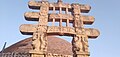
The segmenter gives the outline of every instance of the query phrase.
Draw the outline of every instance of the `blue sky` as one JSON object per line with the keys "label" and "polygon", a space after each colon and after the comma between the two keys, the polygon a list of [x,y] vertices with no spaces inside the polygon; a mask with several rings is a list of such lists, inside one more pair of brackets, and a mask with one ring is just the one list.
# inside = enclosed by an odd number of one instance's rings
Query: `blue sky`
{"label": "blue sky", "polygon": [[[120,52],[120,37],[119,39],[120,33],[119,34],[120,30],[120,18],[119,20],[120,16],[120,0],[63,0],[64,2],[69,3],[75,2],[83,4],[87,4],[91,5],[92,8],[90,12],[85,15],[90,15],[95,17],[95,22],[91,25],[88,26],[88,24],[86,27],[96,28],[99,29],[100,33],[101,33],[99,37],[96,39],[89,39],[89,41],[90,57],[118,57],[120,53],[119,50]],[[33,10],[29,9],[27,4],[29,0],[0,0],[0,33],[1,31],[0,36],[0,50],[2,49],[4,42],[7,42],[7,47],[17,42],[26,38],[30,37],[31,36],[26,36],[21,34],[19,31],[19,26],[22,24],[32,24],[37,22],[33,22],[27,21],[24,19],[24,13],[27,12],[31,11]],[[51,2],[55,1],[57,0],[48,0]],[[70,38],[67,37],[66,38],[69,42]]]}

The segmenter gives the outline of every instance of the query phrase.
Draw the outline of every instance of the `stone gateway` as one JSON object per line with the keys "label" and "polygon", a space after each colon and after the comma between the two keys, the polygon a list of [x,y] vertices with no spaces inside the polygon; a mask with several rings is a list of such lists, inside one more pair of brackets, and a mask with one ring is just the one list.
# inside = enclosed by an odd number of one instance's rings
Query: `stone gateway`
{"label": "stone gateway", "polygon": [[[90,16],[85,16],[80,13],[88,13],[90,11],[91,7],[88,5],[81,4],[75,3],[70,4],[66,3],[62,3],[64,2],[62,0],[58,0],[57,3],[50,3],[47,1],[41,0],[43,1],[31,1],[28,3],[29,7],[29,8],[37,10],[40,10],[40,12],[26,12],[25,15],[25,19],[29,21],[38,21],[38,24],[32,25],[34,24],[24,24],[20,26],[20,32],[25,35],[33,35],[32,46],[33,46],[33,50],[30,51],[31,57],[45,57],[48,46],[47,48],[47,40],[46,36],[52,35],[69,36],[73,37],[72,44],[73,57],[89,57],[90,54],[88,48],[89,47],[88,42],[88,38],[97,38],[99,35],[100,34],[98,30],[97,29],[89,28],[84,28],[84,25],[88,24],[92,24],[94,21],[94,17]],[[55,22],[59,22],[59,26],[55,26]],[[73,26],[71,28],[70,24],[70,22]],[[66,25],[63,25],[63,23],[66,23]],[[50,22],[53,24],[48,24]],[[51,55],[50,53],[49,55]]]}
{"label": "stone gateway", "polygon": [[[35,24],[22,24],[20,27],[20,32],[24,35],[32,35],[31,45],[32,49],[27,53],[9,53],[10,56],[15,55],[13,57],[17,56],[17,55],[21,57],[23,56],[26,57],[89,57],[90,55],[88,41],[89,38],[93,39],[98,37],[100,33],[97,29],[91,28],[84,28],[84,25],[91,25],[94,21],[94,17],[92,16],[88,16],[80,14],[83,13],[88,13],[90,11],[91,7],[88,5],[76,3],[68,4],[70,3],[63,3],[63,1],[61,0],[59,0],[55,3],[50,3],[46,0],[38,1],[31,1],[33,0],[29,1],[28,5],[30,9],[39,10],[41,11],[37,12],[26,12],[24,15],[25,19],[28,21],[36,21],[39,23]],[[64,55],[49,53],[47,51],[49,47],[48,46],[48,37],[46,36],[50,36],[52,35],[67,36],[71,36],[72,38],[72,48],[71,48],[73,53],[72,56],[68,55]],[[56,25],[56,21],[58,24],[60,25]],[[20,54],[24,54],[25,55],[20,55]],[[7,56],[10,57],[7,55],[5,56]],[[58,51],[60,51],[59,49]],[[3,53],[2,55],[4,55]],[[11,54],[13,55],[10,55]]]}

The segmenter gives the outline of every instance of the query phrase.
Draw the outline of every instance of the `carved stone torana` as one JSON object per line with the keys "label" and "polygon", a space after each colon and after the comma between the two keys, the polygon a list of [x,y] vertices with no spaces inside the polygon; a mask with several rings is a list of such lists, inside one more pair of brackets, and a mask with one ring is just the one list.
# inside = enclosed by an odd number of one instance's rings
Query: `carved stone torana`
{"label": "carved stone torana", "polygon": [[[88,38],[93,38],[93,39],[98,37],[100,33],[97,29],[89,28],[84,28],[84,25],[88,24],[91,25],[94,21],[94,17],[92,16],[88,16],[80,14],[83,13],[88,13],[90,11],[91,7],[88,5],[81,4],[75,3],[70,4],[66,3],[62,3],[64,2],[61,0],[59,0],[55,3],[50,3],[47,1],[43,0],[41,1],[30,1],[28,4],[29,8],[33,9],[40,10],[40,12],[26,12],[24,15],[25,19],[29,21],[38,21],[38,24],[24,24],[20,26],[20,32],[25,35],[33,35],[32,44],[33,48],[34,49],[30,51],[31,57],[45,57],[47,49],[47,38],[45,38],[49,35],[56,35],[65,36],[69,36],[73,37],[72,43],[73,57],[89,57],[90,54],[88,48],[89,47],[88,42]],[[60,56],[53,54],[55,55],[51,54],[47,57],[58,57]],[[55,24],[55,22],[58,22],[59,24],[57,27]],[[48,24],[48,22],[51,22],[51,24]],[[63,24],[64,21],[67,24]],[[72,26],[69,25],[72,24]]]}

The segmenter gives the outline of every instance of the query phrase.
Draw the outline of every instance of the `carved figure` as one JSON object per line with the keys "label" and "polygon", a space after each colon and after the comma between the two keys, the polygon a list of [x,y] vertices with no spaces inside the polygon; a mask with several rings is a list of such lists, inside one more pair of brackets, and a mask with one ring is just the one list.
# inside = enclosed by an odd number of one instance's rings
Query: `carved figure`
{"label": "carved figure", "polygon": [[[32,42],[33,40],[32,44],[34,52],[35,51],[40,51],[44,52],[47,51],[47,39],[45,33],[43,33],[45,29],[44,29],[40,26],[39,25],[37,29],[36,27],[36,31],[34,32]],[[40,30],[41,30],[41,31],[40,32]],[[43,32],[42,33],[42,31],[43,31]]]}
{"label": "carved figure", "polygon": [[83,48],[85,52],[88,52],[88,46],[89,48],[88,41],[88,37],[86,36],[82,36]]}
{"label": "carved figure", "polygon": [[79,37],[78,35],[74,37],[73,40],[73,52],[76,52],[74,53],[78,52],[82,52],[83,50],[82,40],[80,36]]}
{"label": "carved figure", "polygon": [[38,51],[40,51],[40,47],[39,49],[40,45],[39,36],[37,30],[35,33],[34,31],[32,42],[33,50]]}
{"label": "carved figure", "polygon": [[40,33],[40,41],[41,43],[40,50],[44,52],[47,51],[47,41],[46,37],[44,33]]}

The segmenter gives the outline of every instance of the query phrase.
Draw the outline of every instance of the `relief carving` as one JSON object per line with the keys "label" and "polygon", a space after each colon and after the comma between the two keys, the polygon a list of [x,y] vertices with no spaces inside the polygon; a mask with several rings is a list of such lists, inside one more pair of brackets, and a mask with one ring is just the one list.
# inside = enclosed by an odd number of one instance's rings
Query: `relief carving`
{"label": "relief carving", "polygon": [[67,55],[57,54],[47,53],[47,56],[45,57],[73,57],[71,55]]}
{"label": "relief carving", "polygon": [[73,37],[72,43],[73,47],[72,46],[73,53],[77,54],[75,53],[79,52],[83,52],[83,49],[82,40],[80,36],[77,35]]}
{"label": "relief carving", "polygon": [[40,11],[40,15],[47,15],[48,13],[48,9],[50,9],[46,6],[41,6]]}
{"label": "relief carving", "polygon": [[73,48],[72,49],[75,54],[77,53],[84,52],[88,52],[88,46],[89,48],[88,43],[88,37],[85,35],[78,35],[74,36],[74,37],[72,41]]}
{"label": "relief carving", "polygon": [[46,25],[47,27],[48,21],[48,16],[47,15],[45,16],[41,16],[39,17],[39,21],[40,25]]}
{"label": "relief carving", "polygon": [[68,33],[75,34],[75,29],[71,27],[61,27],[53,26],[49,26],[47,31],[48,33],[53,32],[59,32]]}
{"label": "relief carving", "polygon": [[45,33],[40,33],[40,40],[41,44],[40,47],[40,51],[44,52],[47,51],[47,37]]}
{"label": "relief carving", "polygon": [[74,17],[74,27],[77,27],[82,28],[83,26],[83,21],[81,17],[79,15],[75,14]]}
{"label": "relief carving", "polygon": [[32,42],[33,50],[36,51],[40,51],[40,44],[41,44],[39,40],[39,36],[38,31],[37,31],[33,33],[33,37]]}
{"label": "relief carving", "polygon": [[43,27],[39,27],[37,28],[36,29],[36,30],[33,34],[32,44],[34,52],[35,51],[39,51],[43,52],[47,51],[47,40],[45,30]]}
{"label": "relief carving", "polygon": [[88,41],[88,37],[85,35],[84,35],[80,38],[82,38],[83,46],[83,50],[86,52],[88,52],[88,46],[89,48]]}
{"label": "relief carving", "polygon": [[[72,4],[68,4],[62,3],[62,0],[58,0],[58,3],[52,3],[52,4],[44,0],[43,2],[43,0],[39,2],[29,2],[29,7],[33,9],[38,9],[40,10],[39,14],[38,12],[25,13],[25,16],[26,20],[31,21],[38,21],[38,25],[31,26],[31,25],[22,26],[21,28],[21,32],[25,34],[27,34],[25,33],[32,34],[33,32],[33,36],[32,43],[33,49],[34,51],[38,51],[39,53],[39,51],[43,53],[47,51],[47,33],[51,33],[52,34],[56,33],[57,34],[58,32],[58,35],[64,35],[64,34],[68,36],[72,36],[73,37],[72,44],[73,47],[72,48],[74,54],[73,57],[88,57],[88,54],[83,54],[81,53],[86,53],[90,52],[88,50],[89,45],[88,47],[88,37],[97,37],[99,35],[99,31],[98,30],[90,29],[83,28],[83,25],[86,24],[92,24],[94,22],[94,18],[92,17],[87,16],[83,16],[79,13],[88,12],[89,12],[90,8],[90,6],[86,5],[77,4],[77,3]],[[47,26],[48,24],[48,22],[54,22],[52,23],[59,22],[59,26]],[[53,10],[55,12],[56,10],[62,13],[58,14],[49,14],[47,13],[51,10]],[[47,57],[67,57],[69,56],[64,56],[53,54],[49,54],[49,56]],[[31,57],[45,57],[44,55],[40,56],[33,53],[32,53]],[[66,27],[64,27],[62,26],[62,22],[67,22]],[[72,23],[73,24],[72,27],[69,27],[69,23]],[[66,12],[64,15],[62,11],[65,11]],[[70,11],[70,14],[65,14],[68,13],[69,13]],[[52,20],[49,20],[50,19]],[[81,54],[78,54],[79,53]]]}
{"label": "relief carving", "polygon": [[40,9],[40,15],[48,15],[48,13],[49,7],[47,6],[49,6],[48,3],[48,2],[43,1],[41,6]]}

